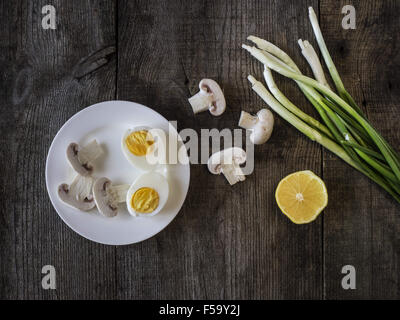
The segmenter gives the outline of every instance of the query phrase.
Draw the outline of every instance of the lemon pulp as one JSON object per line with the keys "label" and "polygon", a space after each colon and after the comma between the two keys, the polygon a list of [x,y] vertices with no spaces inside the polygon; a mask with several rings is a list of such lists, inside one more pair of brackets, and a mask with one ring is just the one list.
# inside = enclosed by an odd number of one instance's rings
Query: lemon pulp
{"label": "lemon pulp", "polygon": [[289,175],[280,181],[276,190],[275,197],[278,205],[282,212],[293,222],[299,224],[311,222],[316,219],[316,218],[326,206],[328,202],[328,196],[326,187],[323,181],[311,171],[300,171]]}

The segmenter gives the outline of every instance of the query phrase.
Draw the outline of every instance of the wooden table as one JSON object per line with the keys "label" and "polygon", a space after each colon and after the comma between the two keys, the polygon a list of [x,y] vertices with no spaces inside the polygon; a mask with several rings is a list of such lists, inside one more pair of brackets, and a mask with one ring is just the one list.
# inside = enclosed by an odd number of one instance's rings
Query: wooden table
{"label": "wooden table", "polygon": [[[399,127],[400,74],[399,31],[400,2],[396,0],[374,1],[350,1],[356,7],[356,30],[343,30],[341,9],[348,1],[318,0],[294,1],[127,1],[40,0],[36,1],[2,1],[0,5],[1,110],[0,225],[0,298],[56,299],[81,298],[116,299],[315,299],[400,298],[400,206],[386,193],[336,157],[308,139],[276,115],[273,135],[269,142],[256,148],[254,172],[242,183],[230,187],[222,176],[210,175],[205,165],[192,165],[190,189],[182,210],[171,224],[155,237],[139,244],[117,247],[101,245],[82,238],[67,227],[58,216],[50,203],[45,186],[45,160],[52,139],[65,121],[86,106],[102,101],[116,99],[134,101],[149,106],[170,120],[178,120],[178,129],[236,128],[241,109],[254,112],[266,106],[250,88],[246,77],[250,73],[261,79],[263,67],[240,48],[248,35],[254,34],[273,42],[289,53],[305,73],[312,74],[298,48],[297,39],[307,39],[317,47],[308,18],[307,6],[312,5],[319,17],[324,37],[346,87],[382,134],[398,149],[400,140]],[[294,225],[280,212],[274,200],[274,191],[280,179],[293,171],[310,169],[323,178],[329,191],[329,206],[317,220],[307,225]],[[205,77],[215,79],[223,88],[229,106],[223,116],[216,118],[205,113],[194,116],[186,99],[198,91],[198,82]],[[309,113],[316,114],[293,82],[277,77],[278,85],[296,104]],[[57,290],[42,290],[42,266],[51,264],[57,269]],[[353,265],[356,270],[356,290],[344,290],[341,285],[343,265]],[[56,9],[56,30],[42,28],[42,6],[52,3]]]}

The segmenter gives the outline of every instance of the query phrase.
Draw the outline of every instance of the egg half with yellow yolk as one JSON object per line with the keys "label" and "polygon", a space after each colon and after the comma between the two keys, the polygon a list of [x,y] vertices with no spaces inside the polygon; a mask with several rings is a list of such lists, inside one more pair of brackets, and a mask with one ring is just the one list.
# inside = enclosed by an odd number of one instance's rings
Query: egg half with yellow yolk
{"label": "egg half with yellow yolk", "polygon": [[161,174],[157,172],[149,172],[141,175],[133,182],[128,191],[126,201],[129,213],[134,216],[153,216],[161,211],[168,199],[169,193],[169,187],[167,179]]}
{"label": "egg half with yellow yolk", "polygon": [[122,150],[127,160],[134,166],[141,170],[146,171],[154,170],[158,163],[151,163],[147,157],[154,151],[155,145],[155,140],[150,131],[151,129],[147,127],[135,127],[137,128],[130,129],[125,132],[122,138]]}

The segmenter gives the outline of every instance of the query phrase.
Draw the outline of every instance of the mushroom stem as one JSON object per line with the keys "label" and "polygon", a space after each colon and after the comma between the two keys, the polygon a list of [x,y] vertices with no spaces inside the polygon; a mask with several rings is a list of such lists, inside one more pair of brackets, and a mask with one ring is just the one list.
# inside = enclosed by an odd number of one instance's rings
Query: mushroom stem
{"label": "mushroom stem", "polygon": [[199,84],[200,91],[192,97],[188,99],[192,107],[194,114],[208,110],[212,115],[217,116],[221,115],[225,111],[226,103],[224,95],[218,83],[211,79],[202,79]]}
{"label": "mushroom stem", "polygon": [[233,147],[215,153],[209,158],[208,163],[208,167],[209,171],[213,174],[218,174],[222,173],[228,181],[230,185],[232,185],[240,181],[245,181],[245,176],[239,164],[243,164],[246,160],[246,152],[242,149],[238,147]]}
{"label": "mushroom stem", "polygon": [[97,158],[103,153],[102,149],[98,143],[97,140],[94,139],[82,148],[78,153],[78,157],[79,161],[83,164],[88,163],[93,161]]}
{"label": "mushroom stem", "polygon": [[188,99],[190,104],[191,104],[194,114],[195,114],[208,110],[212,107],[213,97],[213,95],[206,92],[202,90],[200,90],[197,94],[192,97]]}
{"label": "mushroom stem", "polygon": [[108,190],[111,196],[114,200],[117,203],[121,203],[126,202],[126,196],[127,192],[130,187],[131,186],[127,184],[123,184],[121,185],[115,185],[117,186],[112,185]]}
{"label": "mushroom stem", "polygon": [[239,165],[233,164],[224,164],[222,165],[221,166],[221,170],[223,174],[231,186],[238,182],[243,181],[245,180],[245,176]]}
{"label": "mushroom stem", "polygon": [[257,123],[258,119],[258,117],[257,116],[253,116],[249,113],[244,111],[242,111],[240,117],[238,125],[239,126],[245,129],[252,129],[255,124]]}
{"label": "mushroom stem", "polygon": [[93,181],[94,181],[92,177],[86,177],[78,175],[74,178],[74,179],[70,186],[70,190],[72,194],[75,194],[77,199],[81,200],[92,197],[92,189]]}

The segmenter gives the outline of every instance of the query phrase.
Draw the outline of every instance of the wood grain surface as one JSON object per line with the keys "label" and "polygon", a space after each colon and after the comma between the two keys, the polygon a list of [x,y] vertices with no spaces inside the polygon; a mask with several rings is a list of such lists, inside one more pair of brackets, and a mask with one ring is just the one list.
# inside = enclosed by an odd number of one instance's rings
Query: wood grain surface
{"label": "wood grain surface", "polygon": [[[1,110],[0,125],[0,299],[311,299],[400,298],[400,206],[378,187],[330,153],[311,141],[276,115],[273,135],[269,142],[255,148],[255,171],[244,181],[231,188],[222,176],[211,175],[205,165],[192,165],[190,190],[182,209],[172,223],[159,234],[141,243],[119,247],[96,244],[77,235],[64,224],[51,205],[45,186],[45,165],[47,152],[54,136],[65,121],[78,111],[96,102],[115,99],[134,101],[149,106],[170,120],[177,120],[178,130],[193,128],[200,134],[202,129],[236,128],[241,109],[254,113],[265,105],[250,88],[246,78],[249,73],[262,79],[262,66],[240,48],[250,34],[270,40],[286,51],[306,74],[312,75],[298,48],[297,39],[307,39],[317,48],[308,18],[308,5],[314,7],[330,52],[346,87],[380,132],[399,150],[400,134],[397,129],[400,92],[399,19],[400,1],[351,1],[356,9],[356,30],[344,30],[341,26],[343,1],[324,0],[300,1],[247,1],[64,0],[16,1],[0,2],[0,106]],[[323,178],[329,191],[329,206],[317,220],[307,225],[294,225],[280,212],[273,196],[279,181],[290,172],[310,169]],[[194,116],[187,99],[198,91],[198,82],[205,77],[214,79],[223,87],[228,108],[222,117],[213,117],[206,112]],[[294,83],[277,76],[276,80],[282,91],[307,113],[316,114]],[[54,4],[57,14],[57,30],[42,30],[42,6]],[[43,290],[41,268],[48,264],[56,266],[57,290]],[[354,265],[357,273],[356,290],[344,290],[341,285],[343,265]]]}

